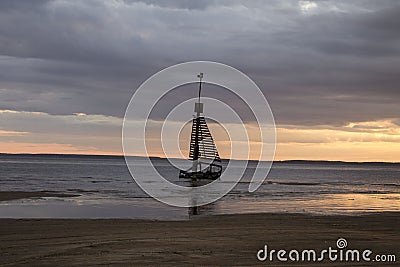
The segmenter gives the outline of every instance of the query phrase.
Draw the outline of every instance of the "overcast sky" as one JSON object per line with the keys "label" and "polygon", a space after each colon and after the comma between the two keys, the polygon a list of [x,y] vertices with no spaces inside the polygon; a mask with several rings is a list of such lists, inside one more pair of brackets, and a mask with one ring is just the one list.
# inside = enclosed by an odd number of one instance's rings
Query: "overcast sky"
{"label": "overcast sky", "polygon": [[[278,139],[281,143],[302,144],[310,142],[310,137],[293,140],[286,134],[293,130],[338,131],[327,137],[316,136],[320,143],[336,141],[375,142],[368,148],[379,147],[378,141],[392,146],[398,144],[400,118],[400,33],[400,0],[355,1],[212,1],[93,1],[24,1],[2,0],[0,4],[0,111],[0,152],[36,152],[46,147],[55,147],[42,152],[50,151],[108,153],[120,153],[120,133],[121,121],[130,98],[137,87],[154,73],[174,64],[194,60],[209,60],[228,64],[242,71],[255,81],[268,99],[278,127],[283,131]],[[280,158],[301,158],[302,148],[282,154]],[[390,157],[366,158],[372,160],[400,160],[400,155],[390,150]],[[334,139],[341,134],[359,133],[361,128],[368,137],[347,136],[342,140]],[[316,146],[315,151],[305,152],[304,158],[323,158],[314,153],[321,148]],[[86,134],[94,138],[77,138]],[[353,153],[369,151],[366,143],[365,150]],[[377,154],[386,155],[383,149]],[[352,157],[359,161],[363,157]]]}

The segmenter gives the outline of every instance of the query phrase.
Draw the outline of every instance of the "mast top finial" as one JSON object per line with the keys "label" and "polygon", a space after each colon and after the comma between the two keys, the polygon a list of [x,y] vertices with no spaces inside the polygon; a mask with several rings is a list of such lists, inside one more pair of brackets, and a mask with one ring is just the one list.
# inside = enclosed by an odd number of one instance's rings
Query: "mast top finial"
{"label": "mast top finial", "polygon": [[203,114],[203,103],[200,102],[201,95],[202,83],[203,74],[202,72],[197,75],[197,76],[200,80],[199,83],[198,100],[197,104],[196,102],[195,105],[195,111],[197,114],[197,118],[199,117],[202,112]]}

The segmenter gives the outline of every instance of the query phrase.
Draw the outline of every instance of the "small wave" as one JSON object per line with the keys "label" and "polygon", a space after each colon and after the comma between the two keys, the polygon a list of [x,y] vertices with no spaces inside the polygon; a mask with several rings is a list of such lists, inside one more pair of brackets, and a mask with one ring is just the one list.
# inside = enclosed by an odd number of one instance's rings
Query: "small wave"
{"label": "small wave", "polygon": [[101,191],[97,190],[90,190],[80,189],[76,188],[78,189],[66,189],[66,191],[71,192],[86,193],[98,193]]}
{"label": "small wave", "polygon": [[[266,181],[263,183],[272,184],[289,185],[303,185],[307,186],[322,185],[322,183],[310,182],[289,182],[271,181]],[[218,181],[221,183],[231,183],[244,184],[248,184],[253,183],[250,181],[241,181],[237,182],[233,181]]]}
{"label": "small wave", "polygon": [[285,182],[271,181],[267,181],[268,184],[272,184],[287,185],[300,185],[311,186],[320,185],[320,183],[303,182]]}
{"label": "small wave", "polygon": [[383,186],[394,187],[400,187],[400,184],[390,183],[375,183],[370,185],[374,185]]}
{"label": "small wave", "polygon": [[389,194],[394,192],[382,191],[373,190],[369,190],[363,191],[355,190],[350,193],[359,194]]}

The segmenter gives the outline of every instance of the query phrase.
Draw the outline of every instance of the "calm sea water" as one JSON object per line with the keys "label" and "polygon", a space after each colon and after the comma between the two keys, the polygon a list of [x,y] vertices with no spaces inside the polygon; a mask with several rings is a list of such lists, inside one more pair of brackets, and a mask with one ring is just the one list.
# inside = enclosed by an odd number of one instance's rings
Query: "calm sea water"
{"label": "calm sea water", "polygon": [[[23,199],[0,202],[0,217],[27,218],[136,218],[181,220],[189,218],[189,210],[173,207],[157,202],[145,194],[132,179],[122,157],[95,156],[47,155],[0,155],[0,191],[47,191],[78,194],[78,197],[64,198],[51,197]],[[213,203],[199,208],[199,215],[270,212],[290,212],[320,214],[341,214],[392,211],[400,211],[400,164],[386,164],[310,162],[278,162],[273,164],[271,171],[263,185],[254,193],[248,193],[249,176],[255,167],[255,163],[250,163],[247,171],[241,181],[228,195]],[[188,183],[178,179],[178,171],[164,159],[154,159],[154,165],[174,183],[184,185]],[[135,158],[139,163],[144,159]]]}

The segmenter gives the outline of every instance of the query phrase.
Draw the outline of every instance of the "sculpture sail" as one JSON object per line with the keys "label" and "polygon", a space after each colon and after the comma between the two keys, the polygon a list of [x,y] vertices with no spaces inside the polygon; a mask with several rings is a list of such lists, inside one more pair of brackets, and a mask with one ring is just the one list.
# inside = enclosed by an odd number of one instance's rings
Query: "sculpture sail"
{"label": "sculpture sail", "polygon": [[203,105],[200,101],[201,88],[203,73],[201,73],[197,76],[200,78],[199,93],[198,101],[195,106],[196,117],[193,119],[190,146],[189,159],[193,161],[193,167],[189,170],[181,170],[179,176],[180,178],[201,179],[210,179],[214,180],[220,177],[222,172],[222,167],[220,158],[215,144],[207,124],[204,116],[200,116],[203,111]]}

